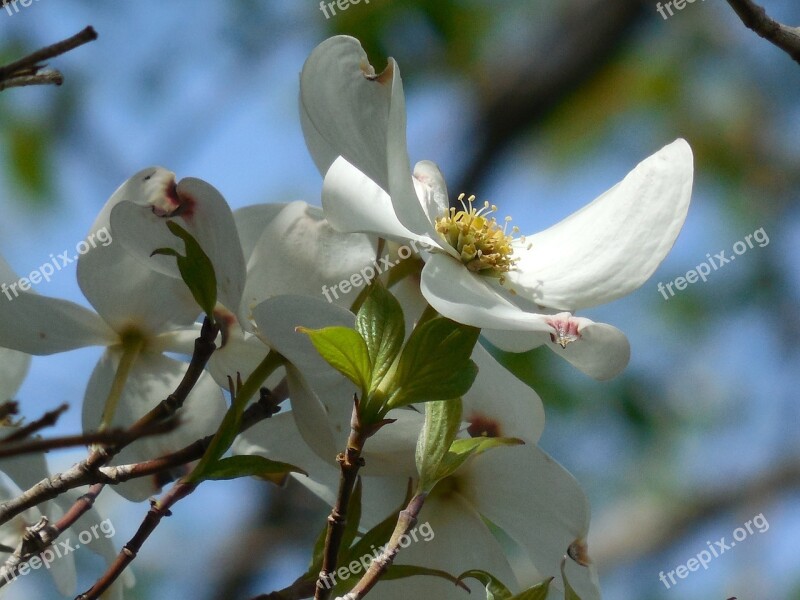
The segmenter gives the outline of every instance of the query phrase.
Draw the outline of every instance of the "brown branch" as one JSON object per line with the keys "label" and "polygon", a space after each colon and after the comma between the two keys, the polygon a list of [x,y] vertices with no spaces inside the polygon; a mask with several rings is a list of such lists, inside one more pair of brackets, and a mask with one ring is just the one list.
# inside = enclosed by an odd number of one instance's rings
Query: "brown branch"
{"label": "brown branch", "polygon": [[39,555],[52,545],[63,532],[77,522],[80,517],[90,510],[103,488],[103,484],[95,484],[83,495],[75,501],[70,509],[57,521],[51,525],[46,517],[42,517],[38,523],[27,528],[17,547],[0,570],[0,588],[12,581],[18,576],[21,568],[33,558]]}
{"label": "brown branch", "polygon": [[113,584],[135,558],[145,542],[155,530],[163,518],[171,515],[170,509],[179,501],[194,492],[199,484],[188,483],[179,480],[161,500],[151,502],[151,507],[135,535],[123,547],[117,557],[100,579],[87,591],[77,596],[75,600],[96,600]]}
{"label": "brown branch", "polygon": [[726,0],[739,17],[745,26],[786,53],[796,62],[800,65],[800,27],[790,27],[779,22],[768,16],[764,8],[756,4],[751,0]]}
{"label": "brown branch", "polygon": [[85,481],[86,473],[95,474],[125,447],[155,426],[171,419],[181,407],[204,371],[206,365],[216,347],[215,340],[219,331],[219,327],[206,318],[201,329],[200,335],[195,342],[194,353],[182,380],[174,392],[130,427],[128,431],[129,436],[125,442],[99,448],[95,450],[84,460],[63,472],[40,482],[16,498],[0,504],[0,524],[43,501],[54,498],[72,487],[76,481]]}
{"label": "brown branch", "polygon": [[13,442],[17,442],[26,438],[42,429],[55,425],[62,414],[68,410],[68,404],[65,403],[54,410],[47,412],[40,418],[32,422],[25,426],[21,427],[0,441],[0,445],[4,445]]}
{"label": "brown branch", "polygon": [[97,39],[97,32],[89,26],[78,33],[64,40],[38,50],[24,57],[4,66],[0,66],[0,91],[9,87],[17,87],[25,85],[50,84],[61,85],[63,78],[59,72],[54,70],[43,70],[46,65],[42,62],[68,52],[84,44]]}
{"label": "brown branch", "polygon": [[0,403],[0,421],[2,421],[13,415],[18,414],[19,410],[19,406],[18,402],[11,400]]}
{"label": "brown branch", "polygon": [[330,584],[331,575],[336,569],[339,550],[342,542],[350,502],[357,479],[359,469],[365,464],[361,455],[365,441],[369,436],[360,425],[358,397],[354,397],[354,406],[351,421],[351,430],[347,443],[345,451],[336,457],[341,471],[339,487],[336,502],[327,520],[328,521],[322,569],[317,580],[314,596],[314,600],[326,600],[330,595],[332,590]]}
{"label": "brown branch", "polygon": [[122,429],[115,429],[53,438],[25,441],[18,443],[6,444],[4,439],[0,447],[0,458],[4,458],[38,452],[95,444],[102,444],[127,445],[138,439],[151,436],[164,434],[173,431],[178,425],[177,420],[151,424],[150,429],[140,429],[134,432]]}
{"label": "brown branch", "polygon": [[463,146],[470,149],[467,165],[454,188],[455,192],[478,193],[483,181],[502,157],[503,152],[524,134],[541,123],[568,98],[572,96],[605,66],[631,37],[637,24],[647,15],[646,4],[639,0],[587,0],[574,3],[563,13],[568,16],[548,33],[539,37],[540,41],[524,53],[529,59],[513,65],[504,72],[495,71],[485,77],[485,84],[477,97],[481,98],[478,115],[468,135],[469,143]]}
{"label": "brown branch", "polygon": [[420,512],[426,499],[426,494],[417,494],[410,501],[406,508],[399,513],[396,526],[388,543],[383,551],[370,565],[368,569],[351,591],[341,597],[341,600],[359,600],[368,594],[370,590],[374,587],[392,564],[400,549],[402,540],[416,524]]}

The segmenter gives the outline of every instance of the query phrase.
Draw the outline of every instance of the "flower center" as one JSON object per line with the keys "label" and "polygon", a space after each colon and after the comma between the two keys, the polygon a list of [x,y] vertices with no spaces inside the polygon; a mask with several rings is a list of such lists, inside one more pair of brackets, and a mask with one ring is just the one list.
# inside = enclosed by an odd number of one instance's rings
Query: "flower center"
{"label": "flower center", "polygon": [[476,196],[469,196],[465,201],[463,192],[458,198],[462,206],[462,210],[450,209],[447,215],[437,218],[435,225],[437,231],[460,255],[461,262],[471,271],[485,275],[499,278],[504,283],[504,274],[513,269],[518,259],[513,258],[513,235],[519,231],[516,226],[512,227],[510,235],[507,230],[512,217],[506,217],[502,228],[494,217],[489,216],[497,211],[497,207],[486,202],[479,211],[472,206]]}

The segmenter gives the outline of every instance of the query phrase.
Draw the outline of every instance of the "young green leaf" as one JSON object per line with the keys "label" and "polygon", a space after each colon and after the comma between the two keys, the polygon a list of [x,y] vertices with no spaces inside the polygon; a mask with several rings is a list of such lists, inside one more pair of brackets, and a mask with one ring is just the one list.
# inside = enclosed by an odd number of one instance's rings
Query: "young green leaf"
{"label": "young green leaf", "polygon": [[388,580],[401,579],[416,576],[430,576],[444,579],[469,592],[469,588],[458,578],[442,570],[435,569],[411,565],[404,565],[392,564],[387,570],[381,579]]}
{"label": "young green leaf", "polygon": [[499,438],[478,437],[472,438],[457,439],[451,445],[448,452],[439,463],[437,471],[433,477],[438,481],[453,474],[471,457],[476,456],[493,448],[505,446],[511,446],[524,444],[523,441],[517,438]]}
{"label": "young green leaf", "polygon": [[166,224],[171,233],[184,241],[186,256],[182,256],[172,248],[160,248],[153,251],[150,256],[159,255],[174,256],[177,260],[177,265],[182,278],[191,292],[195,300],[206,315],[212,317],[217,299],[217,280],[213,265],[210,259],[193,236],[176,222],[168,220]]}
{"label": "young green leaf", "polygon": [[201,480],[227,480],[252,476],[280,485],[285,481],[289,474],[293,472],[307,474],[301,469],[289,464],[270,460],[264,457],[256,455],[239,455],[225,458],[211,464],[203,471]]}
{"label": "young green leaf", "polygon": [[395,298],[377,279],[371,286],[367,297],[357,314],[356,321],[356,328],[366,343],[368,354],[372,364],[371,383],[371,391],[377,387],[394,362],[402,347],[405,333],[405,324],[403,312],[399,303]]}
{"label": "young green leaf", "polygon": [[550,585],[554,578],[550,576],[550,578],[514,596],[511,600],[546,600],[550,589]]}
{"label": "young green leaf", "polygon": [[346,327],[331,327],[315,330],[298,326],[297,331],[307,334],[320,355],[333,367],[361,388],[363,396],[365,395],[370,386],[372,367],[366,342],[357,331]]}
{"label": "young green leaf", "polygon": [[459,581],[468,578],[472,578],[477,580],[485,586],[486,594],[486,600],[511,600],[512,593],[501,581],[491,574],[485,571],[477,569],[473,569],[465,572],[458,577]]}
{"label": "young green leaf", "polygon": [[419,436],[416,449],[416,463],[420,477],[418,488],[420,492],[429,492],[442,477],[438,474],[442,471],[441,466],[461,425],[462,405],[460,398],[451,400],[428,402],[425,406],[425,422]]}
{"label": "young green leaf", "polygon": [[477,375],[477,365],[469,358],[480,333],[479,329],[462,325],[448,319],[437,317],[416,328],[410,337],[401,354],[398,366],[392,381],[392,387],[388,391],[390,396],[386,406],[390,409],[418,402],[452,399],[463,395],[469,390]]}

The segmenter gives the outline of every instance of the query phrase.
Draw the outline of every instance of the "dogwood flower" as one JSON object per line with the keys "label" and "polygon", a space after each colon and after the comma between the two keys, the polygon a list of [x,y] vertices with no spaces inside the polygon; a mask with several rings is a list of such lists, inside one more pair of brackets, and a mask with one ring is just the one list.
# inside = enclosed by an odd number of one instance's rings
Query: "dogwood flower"
{"label": "dogwood flower", "polygon": [[[143,263],[119,244],[95,247],[78,259],[78,280],[83,293],[97,312],[67,301],[23,291],[16,295],[0,296],[4,318],[0,324],[0,346],[36,355],[46,355],[94,345],[106,347],[90,378],[83,403],[83,425],[85,430],[94,430],[101,426],[125,426],[131,424],[175,390],[186,369],[186,363],[165,356],[164,352],[189,353],[195,334],[194,322],[200,311],[187,287],[181,280],[160,273]],[[226,409],[221,391],[209,374],[203,374],[181,410],[182,424],[172,433],[140,439],[124,449],[116,459],[120,462],[136,462],[169,453],[215,431]],[[150,168],[137,173],[115,192],[100,212],[90,234],[106,227],[114,239],[126,226],[124,221],[111,228],[110,215],[120,204],[131,203],[157,212],[172,205],[183,193],[182,182],[176,185],[172,173],[160,168]],[[158,482],[145,479],[128,482],[114,488],[130,499],[143,500],[160,488]],[[213,188],[190,179],[190,195],[197,215],[204,214],[203,207],[217,202]],[[0,257],[0,283],[10,284],[19,280],[7,263]]]}
{"label": "dogwood flower", "polygon": [[421,275],[421,290],[432,307],[453,320],[485,329],[485,335],[501,348],[518,352],[545,344],[592,377],[603,379],[616,375],[629,361],[629,345],[623,333],[612,327],[571,316],[574,311],[615,300],[634,291],[648,279],[672,246],[685,219],[691,194],[693,169],[691,148],[680,138],[643,161],[619,183],[565,220],[533,236],[516,237],[517,231],[493,217],[498,207],[486,203],[476,208],[475,198],[461,196],[461,210],[451,209],[446,184],[436,164],[422,160],[411,170],[407,148],[405,102],[399,68],[392,58],[383,73],[375,73],[357,39],[339,35],[320,44],[309,57],[301,75],[301,117],[307,145],[324,179],[323,204],[328,221],[340,231],[372,233],[389,239],[422,241],[432,248]]}

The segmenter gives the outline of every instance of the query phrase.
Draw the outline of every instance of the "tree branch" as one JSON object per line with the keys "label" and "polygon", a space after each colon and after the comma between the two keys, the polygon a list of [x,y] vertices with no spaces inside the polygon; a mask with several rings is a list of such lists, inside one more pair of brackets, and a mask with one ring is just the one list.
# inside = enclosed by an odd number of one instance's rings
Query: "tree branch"
{"label": "tree branch", "polygon": [[66,39],[36,51],[16,61],[0,67],[0,91],[7,88],[28,85],[52,84],[59,85],[63,82],[63,76],[57,70],[44,69],[43,61],[59,56],[93,40],[97,39],[97,32],[89,26],[78,33]]}
{"label": "tree branch", "polygon": [[767,15],[766,10],[751,0],[727,0],[745,26],[785,52],[796,62],[800,65],[800,27],[790,27],[776,21]]}
{"label": "tree branch", "polygon": [[68,404],[65,403],[53,410],[46,412],[42,417],[37,420],[32,422],[25,426],[21,427],[0,441],[0,445],[4,445],[13,442],[23,440],[41,429],[55,425],[59,417],[68,410]]}
{"label": "tree branch", "polygon": [[[95,474],[125,447],[154,427],[171,419],[181,407],[204,371],[206,365],[216,347],[215,342],[219,327],[206,318],[201,329],[200,335],[195,341],[194,353],[182,380],[174,392],[129,428],[127,439],[120,443],[96,449],[85,459],[64,472],[42,481],[16,498],[0,504],[0,524],[45,500],[52,499],[67,490],[85,484],[87,474]],[[77,481],[84,482],[76,485]]]}
{"label": "tree branch", "polygon": [[16,578],[22,566],[51,546],[64,531],[71,526],[93,506],[96,499],[104,487],[103,484],[95,484],[82,496],[71,507],[57,522],[51,525],[46,517],[42,517],[38,523],[26,529],[18,546],[0,570],[0,588]]}

